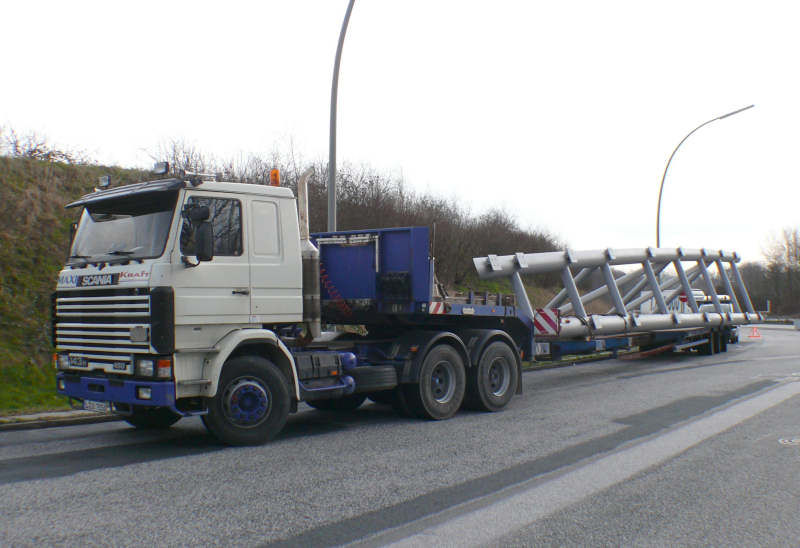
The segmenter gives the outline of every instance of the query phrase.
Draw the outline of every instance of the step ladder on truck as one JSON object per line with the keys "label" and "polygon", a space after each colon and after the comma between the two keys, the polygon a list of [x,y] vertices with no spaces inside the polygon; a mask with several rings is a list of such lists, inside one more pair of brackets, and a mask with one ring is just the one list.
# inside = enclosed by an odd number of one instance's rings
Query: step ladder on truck
{"label": "step ladder on truck", "polygon": [[[264,443],[280,432],[289,416],[303,402],[320,410],[354,410],[367,399],[389,404],[404,414],[435,420],[449,419],[462,407],[488,411],[501,411],[521,388],[521,359],[537,358],[536,348],[547,345],[549,354],[665,344],[686,348],[693,345],[712,353],[726,349],[725,329],[757,320],[736,267],[737,255],[678,249],[571,251],[473,258],[481,278],[510,276],[515,295],[472,294],[461,298],[445,296],[436,283],[427,227],[308,233],[307,172],[299,179],[297,201],[289,188],[210,181],[194,174],[95,191],[66,206],[84,208],[52,300],[57,391],[82,408],[117,413],[138,428],[165,427],[186,416],[199,415],[210,432],[226,443],[237,445]],[[520,275],[559,272],[565,289],[537,315],[528,302]],[[701,312],[691,300],[692,313],[670,313],[666,306],[697,279],[705,283],[716,312]],[[707,267],[715,263],[727,293],[732,296],[733,312],[723,313],[714,293]],[[602,272],[606,284],[581,295],[576,285],[593,271]],[[612,304],[607,314],[588,314],[584,305],[603,297]],[[611,266],[639,264],[637,271],[615,278]],[[636,306],[654,297],[659,311],[640,314]],[[658,277],[668,265],[674,265],[678,277]],[[685,272],[681,263],[689,261],[695,264]],[[732,284],[722,265],[730,266]],[[322,325],[338,326],[323,332]]]}

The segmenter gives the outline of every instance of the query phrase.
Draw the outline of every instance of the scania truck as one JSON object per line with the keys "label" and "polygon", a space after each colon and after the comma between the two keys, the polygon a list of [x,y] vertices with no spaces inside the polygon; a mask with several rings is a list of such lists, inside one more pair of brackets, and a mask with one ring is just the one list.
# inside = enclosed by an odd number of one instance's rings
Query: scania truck
{"label": "scania truck", "polygon": [[[307,213],[306,172],[299,180],[297,201],[289,187],[216,182],[196,176],[170,178],[94,191],[66,206],[82,209],[65,268],[60,272],[52,303],[57,391],[84,409],[117,413],[137,428],[166,427],[185,416],[199,415],[210,432],[225,443],[236,445],[260,444],[273,438],[302,402],[322,410],[353,410],[367,399],[390,404],[405,414],[436,420],[451,418],[462,406],[487,411],[501,411],[521,388],[522,359],[534,359],[538,340],[562,349],[598,339],[621,347],[662,330],[661,337],[709,343],[708,333],[751,320],[749,315],[695,314],[657,325],[623,312],[623,330],[578,329],[566,314],[551,331],[536,330],[541,323],[521,290],[512,295],[471,294],[457,299],[445,296],[436,282],[427,227],[393,228],[309,234]],[[521,268],[536,257],[519,253],[516,258]],[[580,321],[590,327],[601,320],[588,316]],[[489,255],[481,264],[496,264],[499,258]]]}

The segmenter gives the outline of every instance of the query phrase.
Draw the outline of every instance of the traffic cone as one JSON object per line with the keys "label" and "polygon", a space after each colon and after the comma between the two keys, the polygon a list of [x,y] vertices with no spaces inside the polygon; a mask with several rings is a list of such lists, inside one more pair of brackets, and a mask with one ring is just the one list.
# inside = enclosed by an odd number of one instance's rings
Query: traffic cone
{"label": "traffic cone", "polygon": [[749,338],[761,338],[761,336],[760,332],[757,327],[753,326],[752,329],[751,333],[749,336]]}

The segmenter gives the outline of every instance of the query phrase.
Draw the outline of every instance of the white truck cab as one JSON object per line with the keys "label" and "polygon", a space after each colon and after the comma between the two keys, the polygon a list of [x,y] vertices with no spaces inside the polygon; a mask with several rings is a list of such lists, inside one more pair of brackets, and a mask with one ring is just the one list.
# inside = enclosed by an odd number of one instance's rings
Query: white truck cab
{"label": "white truck cab", "polygon": [[[87,195],[66,207],[84,207],[66,266],[59,274],[54,304],[54,341],[57,349],[58,392],[88,403],[90,408],[121,412],[136,426],[162,426],[186,414],[207,412],[202,399],[216,396],[222,364],[245,343],[256,344],[290,382],[286,387],[296,403],[300,395],[293,355],[268,326],[299,324],[303,319],[302,269],[296,201],[289,188],[214,182],[188,183],[175,178],[116,188]],[[271,404],[269,389],[245,382],[228,397],[229,416],[235,399],[249,398],[263,407]],[[198,228],[205,223],[213,252],[208,257],[198,252]]]}

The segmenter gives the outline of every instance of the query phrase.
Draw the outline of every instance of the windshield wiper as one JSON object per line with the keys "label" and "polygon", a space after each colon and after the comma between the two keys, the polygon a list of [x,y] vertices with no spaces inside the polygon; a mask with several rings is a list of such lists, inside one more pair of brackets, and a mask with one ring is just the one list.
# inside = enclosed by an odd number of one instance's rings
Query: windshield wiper
{"label": "windshield wiper", "polygon": [[[114,250],[106,253],[107,255],[128,256],[133,255],[137,251],[143,248],[140,246],[129,250]],[[114,264],[120,263],[123,264],[127,264],[131,259],[138,262],[143,264],[144,260],[140,257],[132,257],[129,259],[114,259]],[[110,261],[108,264],[112,264]]]}
{"label": "windshield wiper", "polygon": [[71,255],[67,258],[73,259],[71,258],[82,259],[89,258],[89,256],[76,254],[77,255]]}

